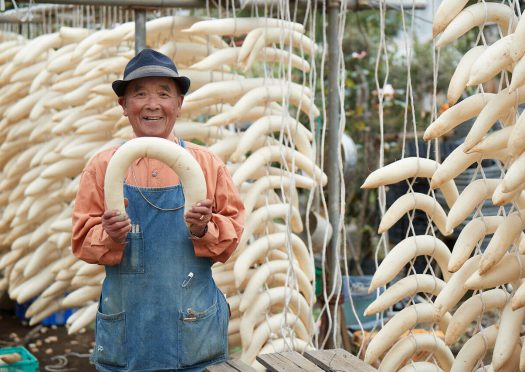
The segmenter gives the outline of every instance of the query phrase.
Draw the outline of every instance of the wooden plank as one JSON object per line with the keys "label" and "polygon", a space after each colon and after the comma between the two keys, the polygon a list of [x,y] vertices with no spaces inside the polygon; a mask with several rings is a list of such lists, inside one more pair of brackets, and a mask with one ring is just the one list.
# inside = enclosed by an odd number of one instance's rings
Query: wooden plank
{"label": "wooden plank", "polygon": [[211,365],[205,368],[205,371],[210,372],[256,372],[256,370],[250,366],[239,360],[231,359],[219,364]]}
{"label": "wooden plank", "polygon": [[304,357],[326,371],[372,372],[377,372],[377,369],[367,364],[355,356],[343,349],[334,349],[332,350],[323,350],[305,351]]}
{"label": "wooden plank", "polygon": [[216,364],[206,367],[204,371],[209,372],[228,372],[237,371],[234,369],[225,362],[224,363]]}
{"label": "wooden plank", "polygon": [[275,353],[259,355],[256,358],[261,364],[267,368],[267,371],[274,372],[294,372],[300,370],[310,372],[322,372],[322,370],[314,364],[296,352],[283,352],[281,353]]}
{"label": "wooden plank", "polygon": [[256,372],[256,370],[250,366],[240,360],[236,359],[230,359],[232,360],[228,360],[227,363],[229,365],[237,371],[240,372]]}

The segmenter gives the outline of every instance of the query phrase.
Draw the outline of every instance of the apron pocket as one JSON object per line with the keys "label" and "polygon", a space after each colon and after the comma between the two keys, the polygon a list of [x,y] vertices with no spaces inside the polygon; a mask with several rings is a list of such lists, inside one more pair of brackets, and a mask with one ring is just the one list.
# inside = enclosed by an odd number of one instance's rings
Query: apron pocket
{"label": "apron pocket", "polygon": [[127,367],[127,347],[125,321],[125,312],[108,315],[97,311],[96,320],[96,344],[93,352],[94,360],[97,363],[123,368]]}
{"label": "apron pocket", "polygon": [[133,233],[129,232],[126,241],[126,246],[124,250],[124,255],[122,260],[119,266],[119,274],[127,274],[144,273],[144,248],[143,233],[141,232]]}
{"label": "apron pocket", "polygon": [[204,311],[200,311],[189,309],[183,312],[180,331],[181,337],[180,351],[181,349],[180,359],[183,367],[191,366],[213,360],[222,357],[226,357],[227,351],[227,338],[225,339],[222,331],[223,327],[218,310],[218,303],[214,301],[214,304]]}

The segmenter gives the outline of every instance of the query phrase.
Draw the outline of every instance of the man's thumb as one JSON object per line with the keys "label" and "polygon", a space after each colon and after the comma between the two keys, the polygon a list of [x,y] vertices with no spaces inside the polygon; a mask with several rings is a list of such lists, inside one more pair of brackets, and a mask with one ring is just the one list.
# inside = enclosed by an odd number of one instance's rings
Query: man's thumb
{"label": "man's thumb", "polygon": [[125,207],[128,207],[129,203],[128,199],[126,198],[124,198],[124,201]]}

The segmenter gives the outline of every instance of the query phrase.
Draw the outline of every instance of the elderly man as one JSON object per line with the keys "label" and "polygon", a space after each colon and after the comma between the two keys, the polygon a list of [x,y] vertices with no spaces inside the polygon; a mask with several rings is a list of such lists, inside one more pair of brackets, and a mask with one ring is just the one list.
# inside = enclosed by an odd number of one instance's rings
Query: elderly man
{"label": "elderly man", "polygon": [[74,255],[87,262],[105,265],[106,275],[103,285],[96,321],[96,343],[91,360],[99,371],[202,371],[205,366],[223,361],[227,356],[228,305],[223,294],[217,288],[211,275],[211,264],[227,260],[238,244],[243,228],[244,207],[224,164],[207,149],[174,137],[172,131],[190,84],[189,78],[179,76],[175,65],[167,56],[150,49],[145,49],[132,59],[125,68],[124,79],[115,81],[112,87],[137,137],[161,137],[175,142],[188,151],[200,164],[206,180],[207,198],[184,213],[184,192],[174,171],[156,159],[142,158],[135,160],[128,170],[124,185],[127,217],[104,206],[104,178],[108,162],[119,146],[102,151],[97,154],[83,171],[74,209],[72,244]]}

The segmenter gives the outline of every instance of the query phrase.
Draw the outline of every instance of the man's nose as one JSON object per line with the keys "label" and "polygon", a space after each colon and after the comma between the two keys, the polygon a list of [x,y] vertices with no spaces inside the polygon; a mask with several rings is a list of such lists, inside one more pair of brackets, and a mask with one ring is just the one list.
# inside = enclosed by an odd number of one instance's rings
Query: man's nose
{"label": "man's nose", "polygon": [[158,98],[150,95],[148,98],[146,105],[146,108],[151,109],[156,109],[160,108],[160,106]]}

